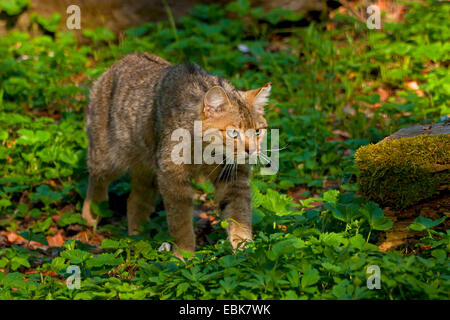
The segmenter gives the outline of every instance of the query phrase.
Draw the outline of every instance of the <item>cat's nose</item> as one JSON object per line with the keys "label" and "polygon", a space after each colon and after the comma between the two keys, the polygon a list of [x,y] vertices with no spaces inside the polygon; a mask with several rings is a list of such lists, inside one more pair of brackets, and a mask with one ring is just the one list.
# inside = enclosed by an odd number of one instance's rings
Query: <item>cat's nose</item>
{"label": "cat's nose", "polygon": [[260,151],[260,150],[259,146],[253,146],[251,149],[249,145],[246,145],[245,148],[246,153],[249,155],[259,155]]}

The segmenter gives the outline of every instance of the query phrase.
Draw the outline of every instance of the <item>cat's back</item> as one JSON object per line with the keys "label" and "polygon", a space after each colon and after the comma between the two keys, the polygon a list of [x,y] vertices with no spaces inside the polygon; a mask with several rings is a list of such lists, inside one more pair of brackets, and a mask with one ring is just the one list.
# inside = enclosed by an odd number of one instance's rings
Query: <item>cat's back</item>
{"label": "cat's back", "polygon": [[116,81],[119,89],[126,86],[130,86],[134,87],[140,84],[150,84],[155,83],[164,69],[171,65],[169,62],[162,58],[152,54],[144,53],[131,53],[114,64],[105,74],[110,70]]}
{"label": "cat's back", "polygon": [[127,153],[131,154],[138,153],[139,144],[145,143],[142,138],[142,134],[150,132],[153,120],[152,110],[156,87],[160,78],[171,64],[158,56],[146,53],[133,53],[124,57],[109,68],[93,83],[90,94],[90,101],[85,111],[86,127],[91,143],[98,150],[109,153]]}
{"label": "cat's back", "polygon": [[90,101],[93,101],[92,107],[98,108],[107,107],[114,105],[118,106],[125,100],[131,97],[133,101],[137,99],[144,99],[146,95],[150,94],[162,73],[164,69],[171,65],[169,62],[155,55],[144,53],[131,53],[114,64],[99,77],[93,84],[90,95]]}
{"label": "cat's back", "polygon": [[144,53],[131,53],[114,64],[109,68],[93,83],[90,94],[90,102],[86,110],[86,123],[89,130],[90,125],[97,128],[110,128],[120,125],[121,120],[131,120],[139,114],[142,116],[146,113],[151,111],[155,88],[165,69],[171,65],[169,62],[155,55]]}

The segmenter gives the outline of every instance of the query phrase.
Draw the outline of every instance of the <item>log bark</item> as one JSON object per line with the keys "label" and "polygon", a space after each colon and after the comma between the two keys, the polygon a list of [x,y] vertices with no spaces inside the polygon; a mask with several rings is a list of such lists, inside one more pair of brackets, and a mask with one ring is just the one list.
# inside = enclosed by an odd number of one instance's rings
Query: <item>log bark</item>
{"label": "log bark", "polygon": [[450,134],[450,120],[445,122],[436,124],[418,125],[413,126],[401,129],[380,141],[379,144],[387,141],[392,140],[408,137],[412,137],[424,134],[432,135],[443,134]]}

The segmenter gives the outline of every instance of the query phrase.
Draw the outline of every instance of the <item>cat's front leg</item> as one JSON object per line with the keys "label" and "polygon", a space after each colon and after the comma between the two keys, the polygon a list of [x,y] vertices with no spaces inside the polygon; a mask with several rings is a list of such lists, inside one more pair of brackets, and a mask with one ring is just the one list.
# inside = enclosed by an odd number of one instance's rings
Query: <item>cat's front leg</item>
{"label": "cat's front leg", "polygon": [[229,239],[234,249],[235,248],[241,248],[248,241],[252,240],[252,224],[251,201],[251,196],[249,180],[249,168],[245,165],[238,165],[233,181],[221,182],[216,183],[216,199],[222,214],[223,219],[228,219],[229,225],[227,230]]}
{"label": "cat's front leg", "polygon": [[190,180],[189,178],[184,176],[181,170],[172,172],[164,171],[158,173],[158,183],[160,192],[163,199],[168,225],[169,233],[175,240],[174,254],[181,259],[181,255],[177,249],[194,252],[195,248],[195,238],[192,219],[193,205],[193,192]]}

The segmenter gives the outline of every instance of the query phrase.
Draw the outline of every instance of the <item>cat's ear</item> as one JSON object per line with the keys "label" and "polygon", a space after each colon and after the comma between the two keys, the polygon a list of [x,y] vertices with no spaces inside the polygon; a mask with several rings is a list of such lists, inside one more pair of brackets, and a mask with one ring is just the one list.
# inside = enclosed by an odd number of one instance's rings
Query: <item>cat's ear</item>
{"label": "cat's ear", "polygon": [[219,115],[224,112],[226,107],[230,103],[226,93],[222,87],[218,86],[214,86],[208,90],[204,96],[203,101],[203,111],[206,118],[213,117]]}
{"label": "cat's ear", "polygon": [[257,89],[246,91],[245,94],[247,100],[250,105],[252,105],[257,112],[263,114],[264,112],[264,107],[267,103],[268,102],[271,90],[271,82],[267,82],[263,87]]}

